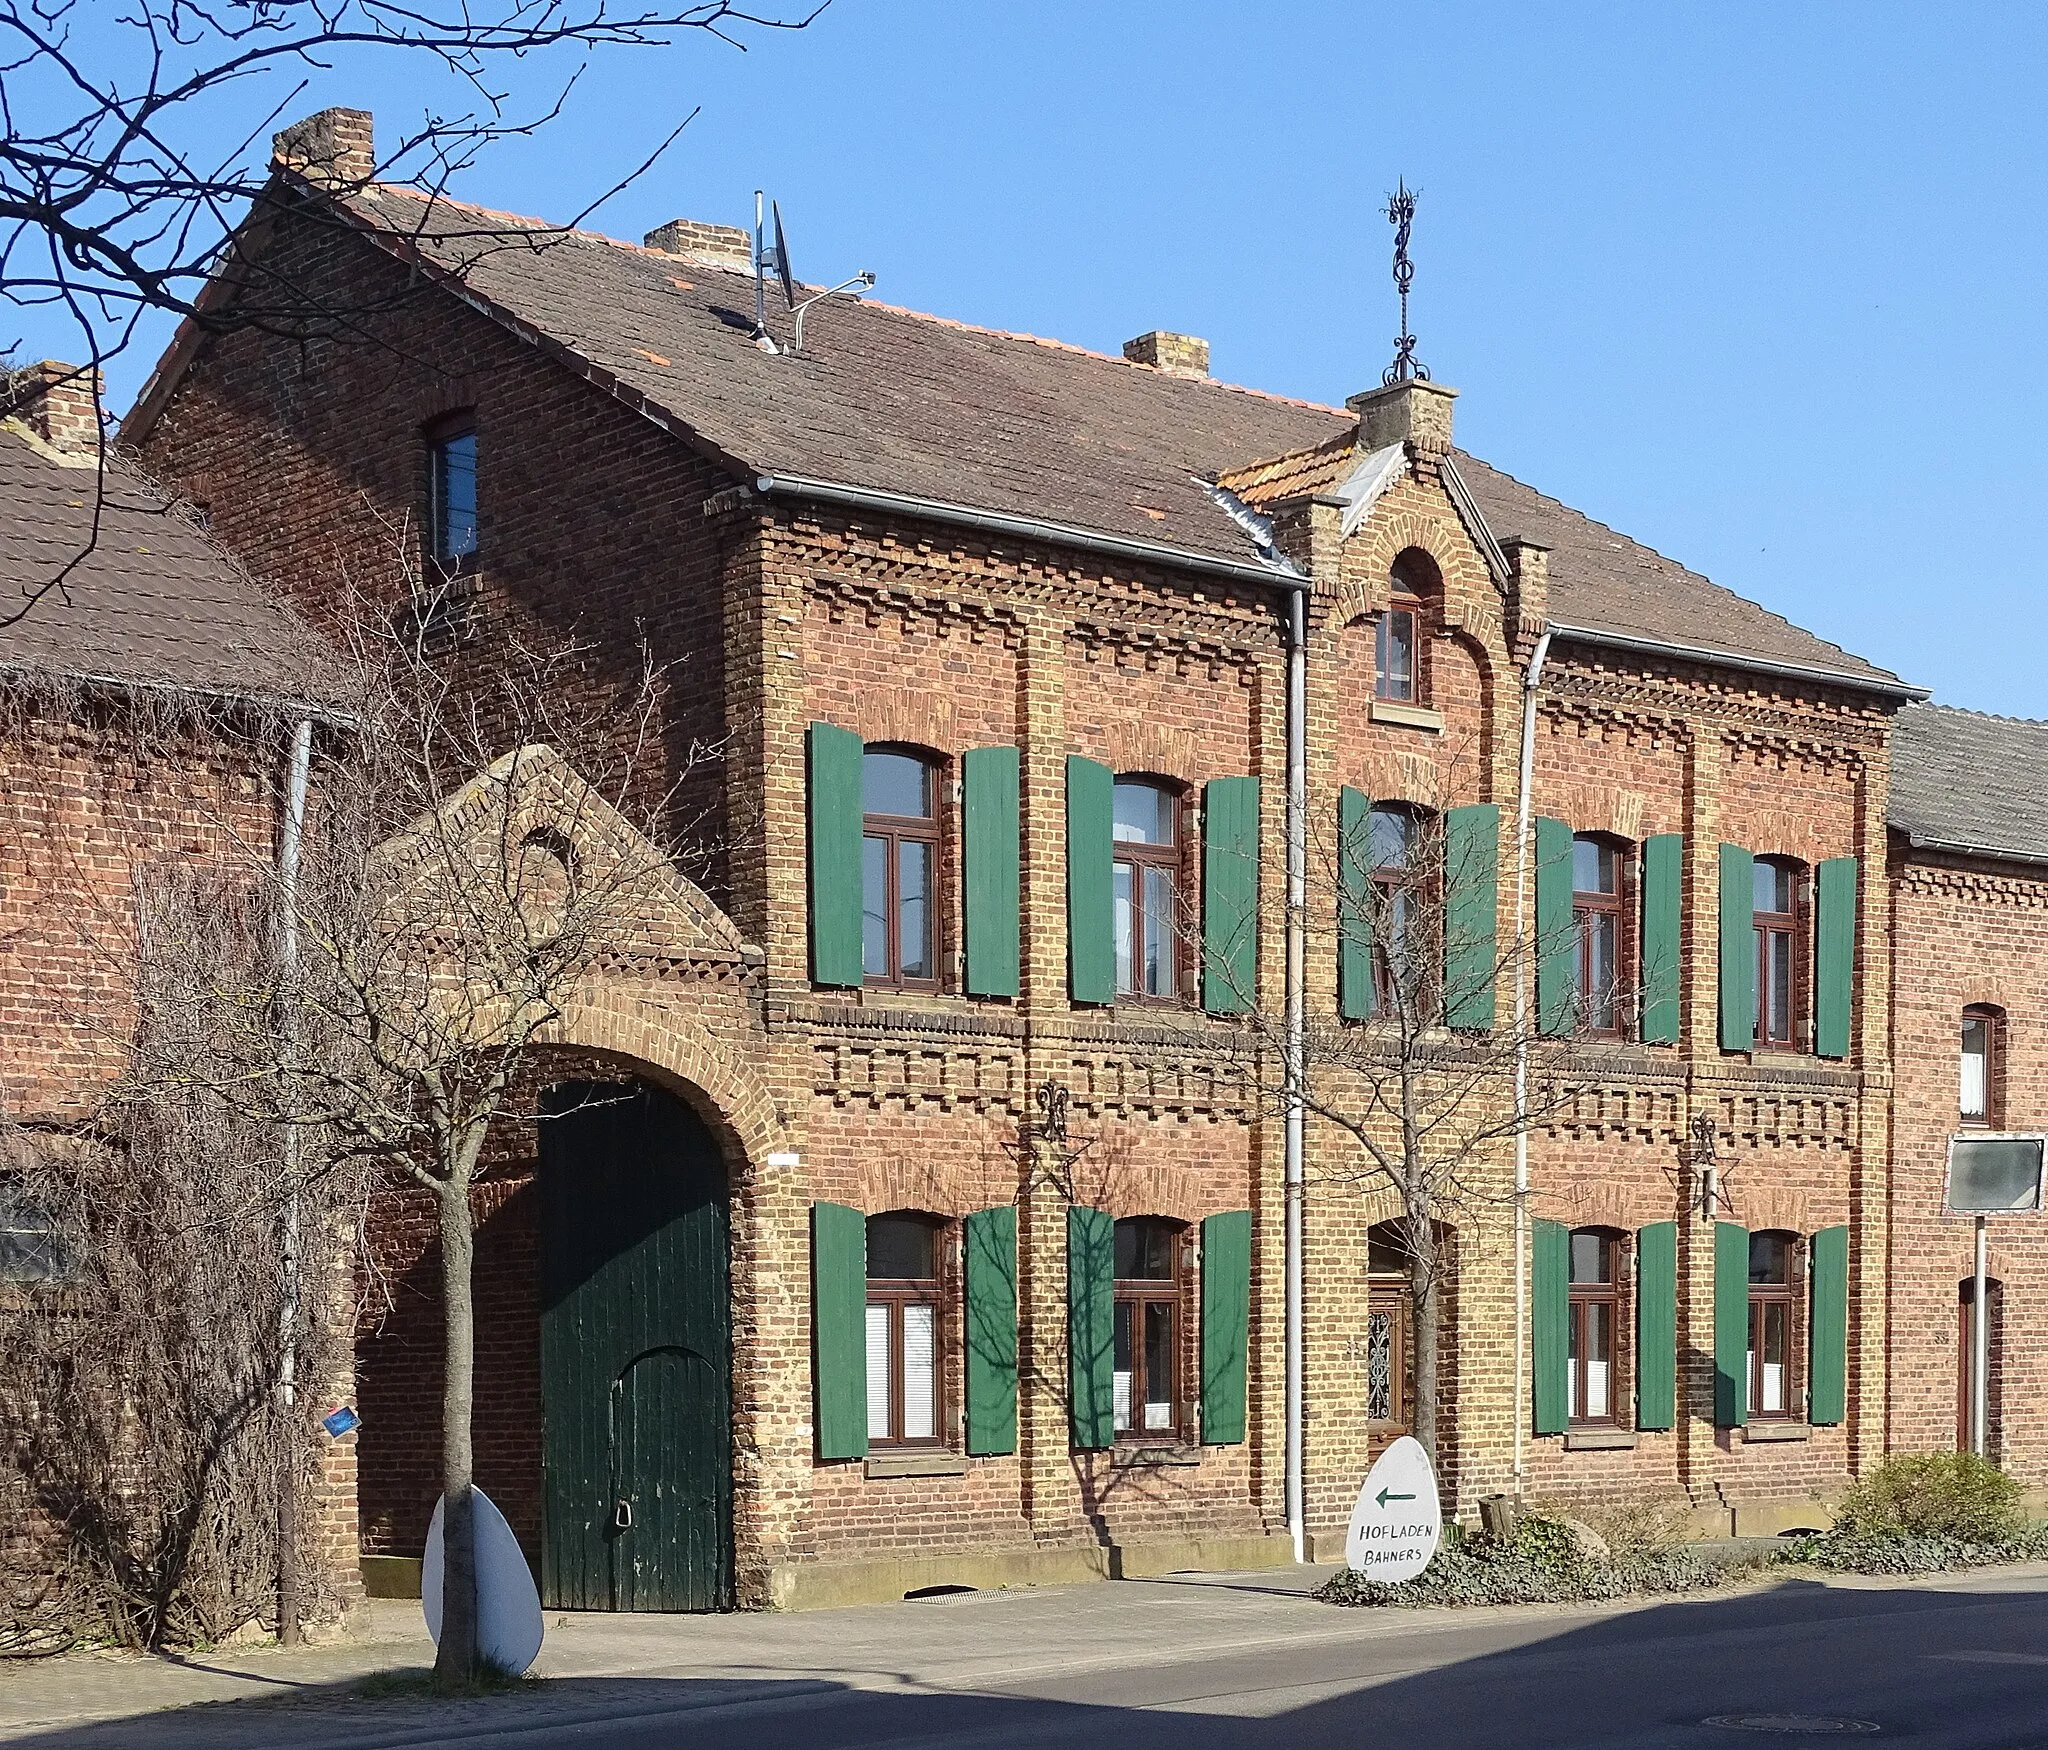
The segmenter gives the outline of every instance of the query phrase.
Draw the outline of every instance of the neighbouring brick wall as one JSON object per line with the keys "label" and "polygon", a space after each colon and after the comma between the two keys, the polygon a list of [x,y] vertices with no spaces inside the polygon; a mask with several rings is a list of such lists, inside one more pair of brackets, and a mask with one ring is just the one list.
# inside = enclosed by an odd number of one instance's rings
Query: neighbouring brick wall
{"label": "neighbouring brick wall", "polygon": [[[2048,1049],[2044,1049],[2043,1017],[2048,1015],[2048,882],[2037,869],[1909,851],[1894,839],[1891,886],[1895,910],[1893,1020],[1898,1086],[1892,1131],[1892,1270],[1889,1301],[1891,1394],[1888,1442],[1897,1451],[1951,1450],[1957,1442],[1959,1387],[1966,1362],[1960,1347],[1959,1295],[1974,1271],[1974,1222],[1943,1209],[1947,1140],[1958,1130],[1960,1029],[1963,1008],[1981,1004],[2001,1011],[1997,1128],[2021,1131],[2048,1128]],[[1990,1218],[1990,1273],[2001,1288],[1992,1324],[1991,1455],[2032,1487],[2048,1482],[2048,1396],[2041,1357],[2048,1352],[2048,1320],[2040,1287],[2048,1277],[2048,1232],[2038,1214]]]}

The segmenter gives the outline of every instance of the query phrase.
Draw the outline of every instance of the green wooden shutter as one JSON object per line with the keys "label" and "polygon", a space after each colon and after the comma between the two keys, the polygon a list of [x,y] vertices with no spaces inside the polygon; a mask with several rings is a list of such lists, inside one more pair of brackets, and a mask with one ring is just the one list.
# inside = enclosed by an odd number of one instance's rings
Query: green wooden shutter
{"label": "green wooden shutter", "polygon": [[975,996],[1016,997],[1020,989],[1020,757],[1018,748],[1005,746],[967,750],[963,758],[965,990]]}
{"label": "green wooden shutter", "polygon": [[1015,1208],[1008,1204],[970,1213],[963,1224],[966,1418],[966,1451],[973,1456],[1005,1454],[1016,1451],[1018,1404],[1018,1317]]}
{"label": "green wooden shutter", "polygon": [[1498,871],[1499,807],[1494,804],[1476,804],[1450,809],[1445,817],[1445,1021],[1453,1028],[1485,1031],[1494,1025]]}
{"label": "green wooden shutter", "polygon": [[1532,1266],[1532,1336],[1534,1431],[1538,1435],[1563,1433],[1568,1420],[1569,1230],[1561,1223],[1539,1219],[1533,1223]]}
{"label": "green wooden shutter", "polygon": [[1371,801],[1361,791],[1346,786],[1340,789],[1338,819],[1338,999],[1341,1018],[1361,1021],[1373,1015],[1376,1000],[1372,964],[1371,870]]}
{"label": "green wooden shutter", "polygon": [[1725,843],[1720,846],[1719,893],[1719,1030],[1721,1049],[1746,1052],[1754,1046],[1756,1031],[1756,944],[1754,914],[1754,857],[1743,847]]}
{"label": "green wooden shutter", "polygon": [[1073,1205],[1068,1210],[1069,1379],[1073,1445],[1081,1449],[1106,1449],[1114,1441],[1114,1258],[1113,1221],[1109,1213]]}
{"label": "green wooden shutter", "polygon": [[1537,1008],[1539,1032],[1553,1038],[1571,1033],[1579,1019],[1574,1005],[1578,951],[1573,902],[1573,834],[1569,823],[1540,816],[1535,822],[1535,896]]}
{"label": "green wooden shutter", "polygon": [[1246,1438],[1247,1367],[1252,1221],[1249,1210],[1213,1214],[1201,1223],[1201,1438],[1204,1444],[1239,1443]]}
{"label": "green wooden shutter", "polygon": [[1717,1427],[1738,1427],[1746,1424],[1749,1381],[1749,1231],[1740,1224],[1721,1222],[1715,1228],[1714,1289],[1715,1421]]}
{"label": "green wooden shutter", "polygon": [[813,1331],[815,1418],[819,1458],[829,1460],[863,1458],[868,1451],[865,1333],[866,1301],[866,1219],[858,1210],[821,1201],[812,1206]]}
{"label": "green wooden shutter", "polygon": [[1115,999],[1114,925],[1113,773],[1105,766],[1077,755],[1067,760],[1066,832],[1070,992],[1074,1002],[1108,1004]]}
{"label": "green wooden shutter", "polygon": [[1851,856],[1824,860],[1818,865],[1816,894],[1817,926],[1815,993],[1815,1051],[1821,1057],[1845,1058],[1849,1055],[1856,944],[1858,859]]}
{"label": "green wooden shutter", "polygon": [[1641,1037],[1645,1043],[1678,1043],[1680,1036],[1680,968],[1682,904],[1682,838],[1674,833],[1649,837],[1642,844],[1642,893],[1641,950],[1642,1000]]}
{"label": "green wooden shutter", "polygon": [[1849,1229],[1843,1225],[1820,1230],[1812,1237],[1809,1388],[1809,1422],[1833,1426],[1845,1420],[1848,1298]]}
{"label": "green wooden shutter", "polygon": [[858,735],[828,723],[813,722],[807,732],[810,932],[813,982],[826,986],[859,987],[863,982],[863,742]]}
{"label": "green wooden shutter", "polygon": [[1203,789],[1203,837],[1202,998],[1205,1011],[1224,1014],[1247,1013],[1256,1001],[1260,781],[1256,776],[1210,780]]}
{"label": "green wooden shutter", "polygon": [[1636,1236],[1636,1425],[1639,1430],[1670,1430],[1676,1426],[1676,1399],[1677,1223],[1670,1221],[1647,1225]]}

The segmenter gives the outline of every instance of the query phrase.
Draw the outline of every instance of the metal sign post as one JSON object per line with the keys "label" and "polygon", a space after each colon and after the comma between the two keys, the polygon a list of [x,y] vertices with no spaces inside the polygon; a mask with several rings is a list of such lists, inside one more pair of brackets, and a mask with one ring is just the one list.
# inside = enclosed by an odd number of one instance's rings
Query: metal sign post
{"label": "metal sign post", "polygon": [[1988,1457],[1989,1310],[1988,1305],[1988,1215],[1996,1213],[2039,1213],[2043,1204],[2044,1146],[2048,1146],[2048,1133],[1979,1133],[1953,1136],[1949,1141],[1944,1205],[1950,1213],[1969,1214],[1975,1217],[1968,1429],[1971,1452]]}

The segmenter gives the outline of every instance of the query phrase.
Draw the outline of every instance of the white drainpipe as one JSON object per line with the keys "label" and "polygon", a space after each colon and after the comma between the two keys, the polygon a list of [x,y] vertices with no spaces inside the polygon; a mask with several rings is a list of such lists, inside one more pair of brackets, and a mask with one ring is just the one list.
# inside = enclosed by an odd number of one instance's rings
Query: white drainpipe
{"label": "white drainpipe", "polygon": [[[1513,1474],[1518,1495],[1525,1482],[1523,1388],[1525,1374],[1528,1308],[1527,1256],[1529,1227],[1527,1208],[1529,1187],[1528,1124],[1529,990],[1534,968],[1517,964],[1515,982],[1516,1051],[1513,1086],[1515,1163],[1515,1304],[1513,1384],[1510,1391],[1513,1408]],[[1518,960],[1527,944],[1528,874],[1537,693],[1553,632],[1547,628],[1538,639],[1525,677],[1518,785],[1515,898],[1515,941]]]}
{"label": "white drainpipe", "polygon": [[1306,1557],[1304,1467],[1305,1425],[1303,1207],[1305,1131],[1305,917],[1307,874],[1306,714],[1307,593],[1305,587],[1293,591],[1289,605],[1287,724],[1285,1027],[1284,1219],[1285,1273],[1285,1502],[1295,1562]]}

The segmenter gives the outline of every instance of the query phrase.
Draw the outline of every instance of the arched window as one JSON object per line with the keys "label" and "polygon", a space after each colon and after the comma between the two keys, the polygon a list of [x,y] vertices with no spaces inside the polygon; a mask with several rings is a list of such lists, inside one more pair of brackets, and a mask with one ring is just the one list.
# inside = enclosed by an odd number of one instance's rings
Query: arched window
{"label": "arched window", "polygon": [[2002,1120],[2001,1047],[2002,1016],[1998,1010],[1989,1006],[1973,1005],[1964,1009],[1961,1020],[1959,1122],[1966,1127],[1996,1128]]}
{"label": "arched window", "polygon": [[1573,1424],[1612,1425],[1618,1420],[1621,1316],[1620,1293],[1621,1236],[1609,1230],[1590,1228],[1573,1230],[1569,1236],[1568,1282],[1568,1415]]}
{"label": "arched window", "polygon": [[938,786],[936,764],[913,751],[871,746],[863,756],[863,961],[866,983],[913,988],[937,987],[937,889],[939,858]]}
{"label": "arched window", "polygon": [[1435,594],[1439,581],[1436,567],[1426,554],[1410,548],[1396,557],[1390,572],[1389,604],[1378,616],[1376,630],[1375,698],[1392,703],[1422,703],[1427,696],[1424,634],[1430,597]]}
{"label": "arched window", "polygon": [[1759,1049],[1795,1049],[1805,980],[1800,922],[1800,864],[1785,858],[1760,858],[1755,861],[1753,914],[1757,955],[1755,1043]]}
{"label": "arched window", "polygon": [[1178,918],[1181,860],[1180,797],[1171,787],[1147,778],[1118,778],[1113,791],[1114,884],[1114,932],[1117,996],[1168,1000],[1178,995],[1181,957]]}
{"label": "arched window", "polygon": [[1574,999],[1581,1028],[1595,1036],[1620,1037],[1624,1031],[1623,990],[1624,916],[1622,890],[1626,853],[1616,842],[1600,835],[1582,834],[1574,837],[1572,851],[1573,904],[1576,939]]}
{"label": "arched window", "polygon": [[869,1443],[888,1445],[938,1444],[944,1437],[943,1218],[915,1212],[893,1212],[868,1218],[866,1343]]}
{"label": "arched window", "polygon": [[1796,1397],[1798,1236],[1787,1232],[1760,1232],[1750,1235],[1749,1278],[1748,1413],[1751,1419],[1791,1418]]}
{"label": "arched window", "polygon": [[1157,1217],[1119,1219],[1114,1225],[1114,1426],[1117,1437],[1153,1441],[1176,1438],[1181,1425],[1179,1384],[1184,1274],[1182,1263],[1182,1224]]}

